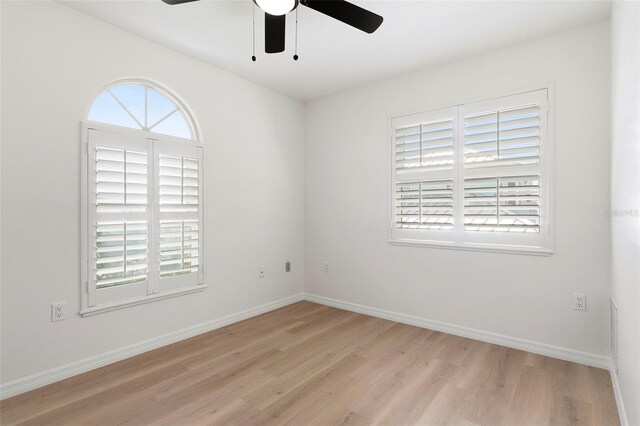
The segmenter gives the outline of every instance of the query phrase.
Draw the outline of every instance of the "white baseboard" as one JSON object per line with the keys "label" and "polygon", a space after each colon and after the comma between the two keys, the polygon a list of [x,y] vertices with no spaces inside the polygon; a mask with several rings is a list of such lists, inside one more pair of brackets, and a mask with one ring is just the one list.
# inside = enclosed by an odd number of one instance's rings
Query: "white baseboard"
{"label": "white baseboard", "polygon": [[122,348],[42,372],[4,383],[0,387],[0,400],[16,395],[107,365],[157,348],[164,346],[201,334],[301,301],[305,299],[303,293],[262,305],[237,313],[170,333]]}
{"label": "white baseboard", "polygon": [[543,343],[471,328],[456,325],[405,314],[380,309],[307,293],[305,297],[309,301],[372,316],[397,322],[447,333],[525,351],[604,369],[609,369],[610,363],[610,358],[605,356],[575,350]]}
{"label": "white baseboard", "polygon": [[623,401],[619,384],[618,376],[612,359],[609,368],[613,390],[618,411],[620,419],[621,426],[627,426],[629,425],[627,416]]}

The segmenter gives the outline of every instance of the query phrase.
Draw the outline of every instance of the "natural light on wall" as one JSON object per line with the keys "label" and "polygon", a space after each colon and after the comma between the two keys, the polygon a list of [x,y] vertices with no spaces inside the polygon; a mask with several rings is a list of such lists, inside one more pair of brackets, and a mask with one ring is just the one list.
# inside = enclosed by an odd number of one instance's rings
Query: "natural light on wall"
{"label": "natural light on wall", "polygon": [[113,86],[106,90],[97,97],[90,110],[88,117],[90,121],[105,123],[129,128],[138,129],[188,139],[195,139],[191,127],[178,105],[166,96],[155,89],[142,84],[126,83]]}

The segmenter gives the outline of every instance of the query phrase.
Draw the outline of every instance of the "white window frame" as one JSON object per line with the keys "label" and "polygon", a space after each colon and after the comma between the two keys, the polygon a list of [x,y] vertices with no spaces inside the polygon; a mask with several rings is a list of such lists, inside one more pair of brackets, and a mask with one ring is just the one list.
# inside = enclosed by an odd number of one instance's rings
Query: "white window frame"
{"label": "white window frame", "polygon": [[[395,114],[389,118],[389,149],[390,182],[388,202],[389,210],[389,233],[388,242],[393,245],[427,247],[464,250],[548,256],[554,253],[555,218],[554,199],[555,174],[554,109],[554,86],[550,83],[509,92],[437,106],[402,114]],[[546,133],[540,139],[540,203],[540,233],[533,235],[494,232],[464,231],[463,216],[464,190],[459,190],[465,179],[464,158],[464,105],[501,102],[501,98],[520,96],[526,97],[546,89],[546,111],[541,110],[541,114],[546,113],[545,119],[541,119],[541,132]],[[448,230],[401,229],[395,225],[396,207],[395,203],[396,193],[396,143],[395,138],[396,128],[415,123],[417,119],[428,121],[443,115],[448,110],[453,110],[455,126],[454,139],[454,167],[451,173],[454,186],[454,229]],[[476,169],[472,173],[478,176],[486,171],[489,175],[492,171],[488,167],[486,170]],[[429,176],[434,176],[441,172],[435,172]]]}
{"label": "white window frame", "polygon": [[[187,125],[192,136],[192,139],[185,139],[173,137],[191,143],[203,140],[198,121],[190,108],[183,99],[174,92],[159,82],[147,78],[137,77],[128,77],[126,78],[118,79],[111,82],[105,86],[94,96],[92,101],[85,112],[85,117],[89,117],[91,111],[97,98],[104,93],[109,92],[116,87],[126,85],[135,85],[149,88],[162,95],[174,104],[181,113],[186,121]],[[141,125],[141,129],[118,126],[106,123],[97,122],[118,129],[127,129],[154,135],[163,135],[160,133],[153,132],[145,128],[146,124],[142,125],[131,113],[126,106],[120,104],[124,111],[131,117],[133,121]],[[87,122],[96,123],[88,119],[87,119]],[[159,125],[159,122],[153,126]],[[118,104],[121,101],[117,100]],[[174,136],[164,135],[170,137]]]}
{"label": "white window frame", "polygon": [[[200,179],[201,185],[199,189],[199,209],[198,213],[200,237],[199,251],[200,265],[198,272],[198,284],[186,287],[175,284],[171,289],[160,291],[157,287],[158,280],[153,277],[149,283],[147,294],[143,295],[136,295],[124,294],[122,299],[110,301],[90,306],[89,294],[91,290],[89,275],[90,268],[89,261],[89,244],[92,237],[89,227],[93,223],[94,213],[90,207],[91,202],[88,190],[92,178],[89,174],[89,132],[93,130],[100,132],[116,133],[122,136],[148,140],[150,144],[154,141],[159,144],[166,143],[183,145],[185,149],[203,149],[203,145],[197,140],[185,139],[138,129],[132,129],[108,124],[85,121],[81,123],[81,205],[80,236],[81,262],[80,266],[81,278],[81,316],[85,317],[137,305],[202,291],[207,288],[204,278],[205,263],[204,224],[204,167],[203,156],[200,154]],[[150,201],[148,205],[154,210],[155,200],[158,195],[158,185],[149,186]],[[150,233],[148,238],[153,242],[157,241],[156,221],[154,217],[149,226]],[[149,168],[153,168],[158,156],[155,150],[150,150],[148,154]],[[154,257],[155,247],[150,245],[150,258]],[[149,277],[155,274],[150,270]],[[153,181],[158,182],[155,177]]]}

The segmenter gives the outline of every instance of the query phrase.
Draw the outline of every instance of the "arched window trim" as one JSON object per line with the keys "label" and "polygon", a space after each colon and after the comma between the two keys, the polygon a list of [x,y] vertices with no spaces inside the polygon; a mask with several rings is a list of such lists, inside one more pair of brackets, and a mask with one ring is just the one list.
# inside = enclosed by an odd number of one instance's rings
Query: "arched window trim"
{"label": "arched window trim", "polygon": [[[202,136],[199,124],[191,109],[185,101],[174,91],[163,84],[151,79],[139,77],[128,77],[115,80],[102,87],[100,91],[93,97],[85,113],[85,121],[99,124],[105,126],[121,128],[124,130],[141,132],[162,137],[175,138],[195,143],[199,145],[202,144]],[[104,93],[115,87],[128,84],[131,85],[137,85],[149,87],[164,96],[176,105],[186,121],[192,136],[191,140],[154,132],[147,129],[133,129],[102,122],[89,120],[89,115],[98,97]]]}

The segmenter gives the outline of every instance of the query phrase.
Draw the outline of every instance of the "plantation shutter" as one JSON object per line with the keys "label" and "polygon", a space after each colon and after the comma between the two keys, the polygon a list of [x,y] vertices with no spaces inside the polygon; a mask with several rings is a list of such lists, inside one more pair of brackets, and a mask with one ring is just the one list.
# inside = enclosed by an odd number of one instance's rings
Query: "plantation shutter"
{"label": "plantation shutter", "polygon": [[464,204],[465,231],[536,232],[540,232],[540,179],[539,175],[529,176],[483,178],[465,179]]}
{"label": "plantation shutter", "polygon": [[136,137],[101,131],[89,130],[88,139],[88,196],[89,200],[88,229],[89,260],[88,265],[88,296],[89,307],[117,300],[143,296],[148,293],[150,254],[149,238],[150,226],[150,214],[148,198],[149,178],[152,173],[149,157],[151,142],[143,137]]}
{"label": "plantation shutter", "polygon": [[201,256],[203,243],[202,226],[203,220],[202,197],[202,148],[185,144],[162,141],[157,141],[155,150],[157,169],[157,209],[156,232],[158,236],[155,247],[159,261],[157,270],[158,284],[158,292],[203,284],[203,273]]}
{"label": "plantation shutter", "polygon": [[540,138],[540,105],[534,105],[486,112],[476,115],[467,115],[464,120],[465,168],[511,165],[539,164]]}
{"label": "plantation shutter", "polygon": [[455,137],[454,124],[456,117],[455,108],[446,109],[393,119],[394,143],[394,228],[404,230],[450,230],[454,223],[454,151]]}
{"label": "plantation shutter", "polygon": [[448,245],[502,250],[501,246],[514,251],[547,253],[550,244],[547,134],[548,124],[548,88],[534,91],[399,117],[392,118],[392,169],[391,242]]}
{"label": "plantation shutter", "polygon": [[546,133],[547,90],[542,90],[460,106],[463,116],[464,150],[464,232],[541,233],[541,190],[543,177],[541,171],[541,142]]}

